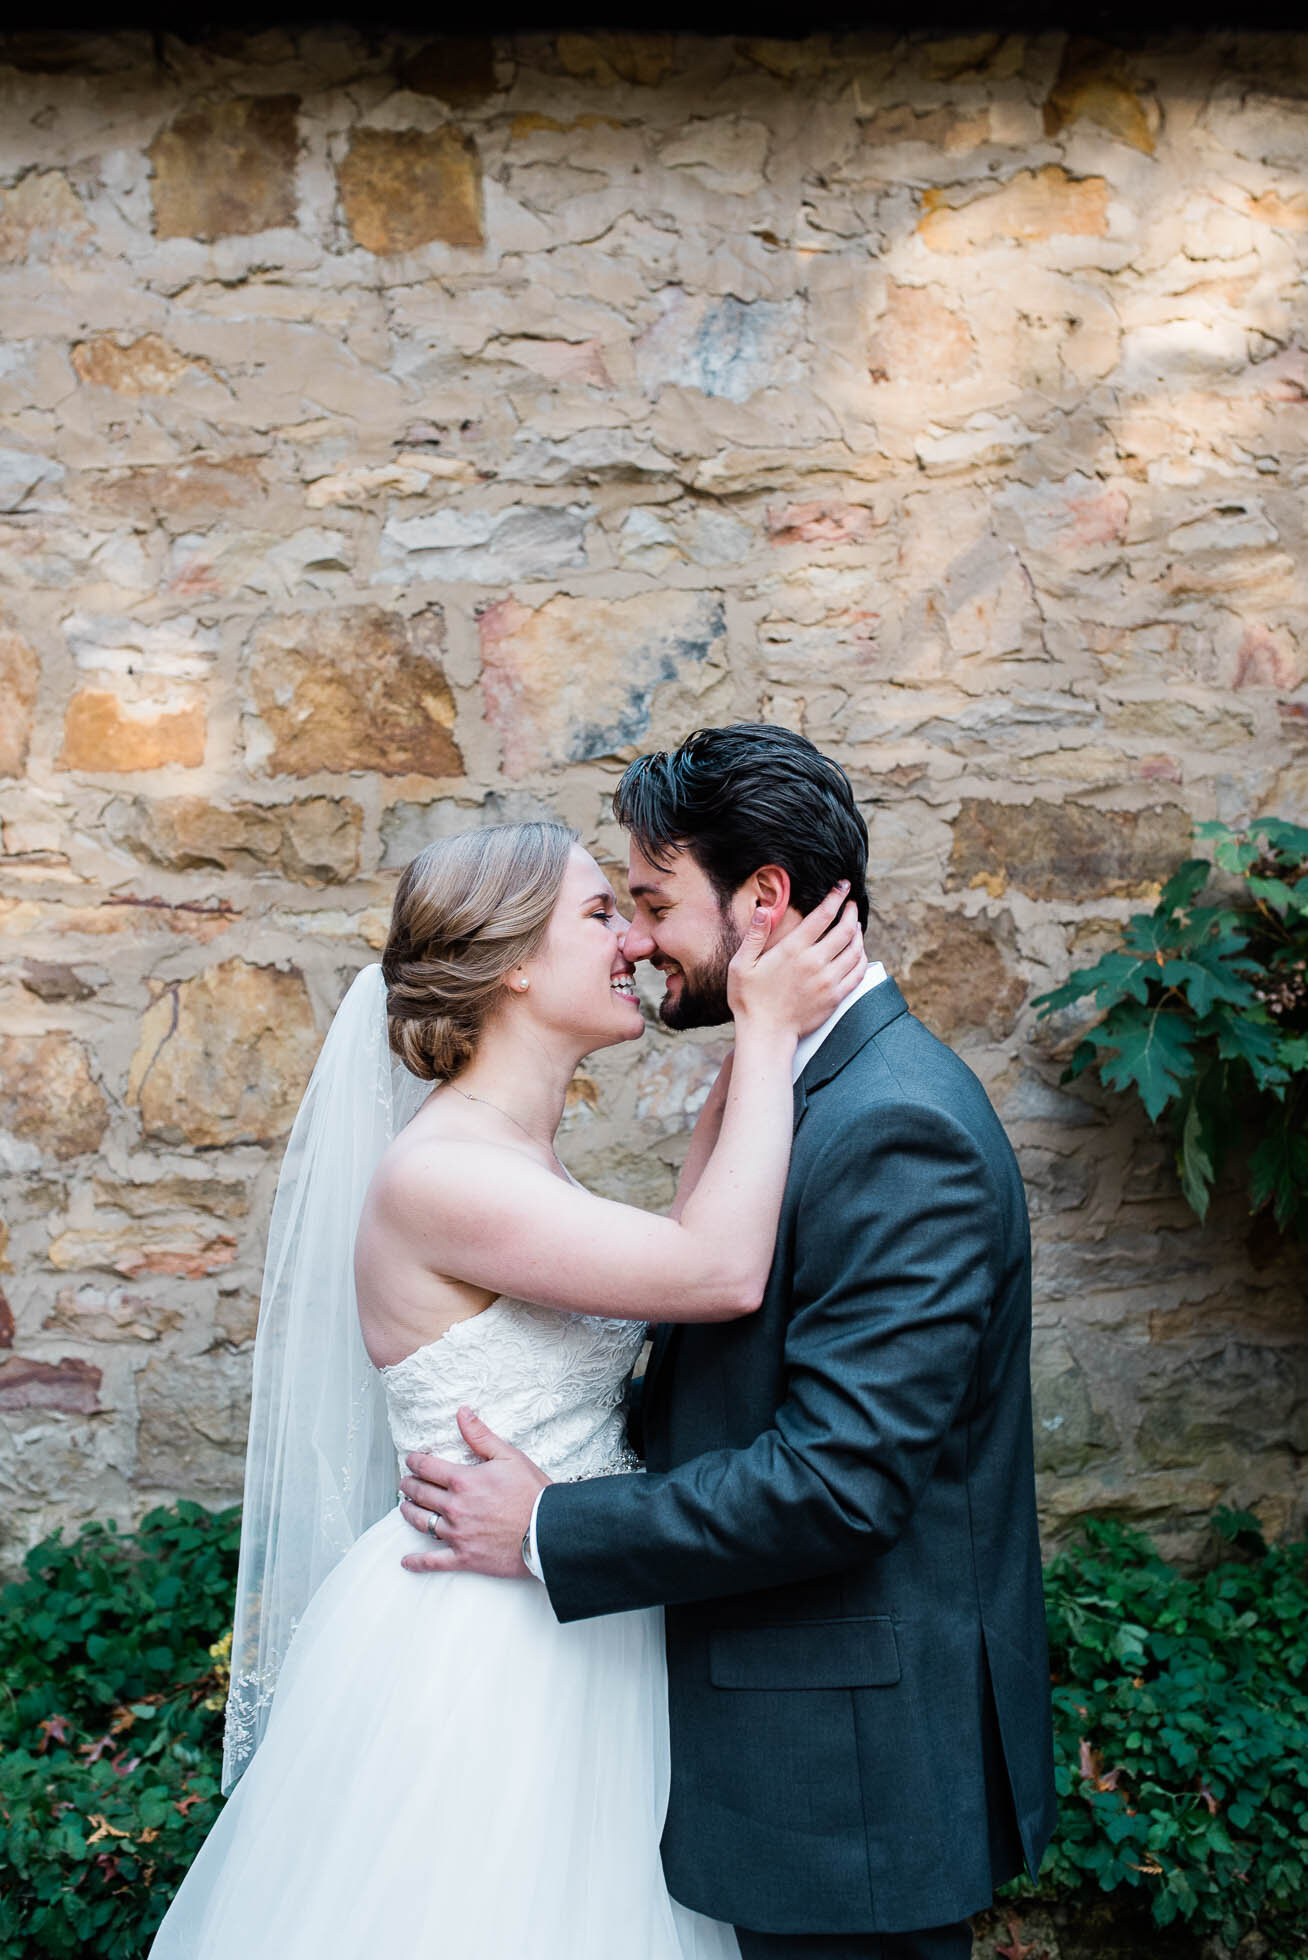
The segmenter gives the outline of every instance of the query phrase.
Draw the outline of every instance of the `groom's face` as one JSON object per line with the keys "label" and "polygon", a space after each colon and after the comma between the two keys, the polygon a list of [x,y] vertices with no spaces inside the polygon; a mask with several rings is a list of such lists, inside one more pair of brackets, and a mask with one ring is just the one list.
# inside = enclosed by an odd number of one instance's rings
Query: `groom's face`
{"label": "groom's face", "polygon": [[744,932],[730,903],[725,908],[707,875],[685,850],[677,850],[666,868],[651,863],[633,840],[630,847],[629,873],[633,915],[622,946],[628,961],[648,960],[664,975],[666,992],[659,1008],[661,1021],[672,1030],[718,1025],[731,1019],[727,996],[727,968]]}

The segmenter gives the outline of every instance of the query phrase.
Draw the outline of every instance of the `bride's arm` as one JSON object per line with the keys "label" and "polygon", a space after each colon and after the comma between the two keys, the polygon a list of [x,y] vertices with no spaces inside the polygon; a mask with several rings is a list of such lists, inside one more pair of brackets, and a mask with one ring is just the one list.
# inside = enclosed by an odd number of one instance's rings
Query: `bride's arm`
{"label": "bride's arm", "polygon": [[774,948],[762,951],[766,930],[753,927],[732,963],[729,985],[736,1026],[735,1054],[718,1139],[678,1217],[660,1217],[562,1183],[544,1167],[490,1145],[430,1143],[408,1156],[384,1197],[392,1221],[431,1269],[493,1292],[567,1311],[663,1321],[722,1320],[753,1311],[761,1299],[771,1259],[792,1134],[791,1064],[800,1029],[819,1025],[856,980],[864,957],[853,908],[828,932],[844,897],[839,888]]}

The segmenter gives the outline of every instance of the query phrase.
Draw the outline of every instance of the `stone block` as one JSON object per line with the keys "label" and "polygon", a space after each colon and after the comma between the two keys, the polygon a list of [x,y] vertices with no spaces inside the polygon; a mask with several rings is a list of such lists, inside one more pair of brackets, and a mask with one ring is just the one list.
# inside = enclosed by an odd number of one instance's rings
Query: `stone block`
{"label": "stone block", "polygon": [[840,545],[870,543],[886,521],[871,507],[833,499],[810,501],[769,508],[765,517],[765,530],[771,544]]}
{"label": "stone block", "polygon": [[658,156],[666,167],[684,170],[709,191],[729,195],[748,195],[762,187],[770,139],[768,128],[761,122],[741,117],[707,117],[694,119],[684,131],[662,145]]}
{"label": "stone block", "polygon": [[1086,1164],[1078,1157],[1066,1155],[1062,1151],[1024,1144],[1017,1152],[1030,1212],[1033,1218],[1082,1209],[1088,1199],[1091,1187],[1091,1176]]}
{"label": "stone block", "polygon": [[783,389],[803,378],[797,350],[802,321],[800,301],[741,300],[730,294],[714,300],[672,287],[658,294],[659,315],[635,343],[636,368],[641,387],[654,396],[666,385],[694,389],[707,396],[742,404],[764,389]]}
{"label": "stone block", "polygon": [[138,1379],[138,1425],[135,1483],[193,1495],[201,1493],[238,1496],[243,1484],[243,1463],[248,1421],[250,1357],[218,1349],[196,1356],[159,1355],[148,1362]]}
{"label": "stone block", "polygon": [[1017,172],[1005,183],[958,204],[951,203],[945,190],[929,189],[923,195],[924,214],[916,231],[931,251],[954,254],[974,252],[1002,242],[1028,242],[1063,236],[1100,237],[1108,233],[1109,186],[1103,177],[1075,178],[1060,166],[1052,164]]}
{"label": "stone block", "polygon": [[36,654],[13,628],[0,624],[0,776],[19,777],[25,769],[30,743],[40,672]]}
{"label": "stone block", "polygon": [[1209,1468],[1221,1454],[1252,1455],[1287,1444],[1300,1454],[1308,1445],[1308,1348],[1282,1349],[1231,1341],[1210,1352],[1190,1355],[1183,1375],[1166,1377],[1142,1393],[1143,1412],[1134,1442],[1143,1462],[1155,1469]]}
{"label": "stone block", "polygon": [[209,1276],[231,1265],[236,1256],[237,1240],[229,1234],[214,1234],[191,1228],[179,1221],[133,1220],[128,1226],[106,1222],[94,1227],[71,1227],[53,1238],[46,1253],[50,1264],[59,1271],[106,1270],[128,1279],[150,1276],[194,1279]]}
{"label": "stone block", "polygon": [[164,1142],[207,1147],[245,1142],[272,1142],[287,1134],[321,1043],[302,975],[233,958],[188,980],[160,988],[144,1018],[129,1073],[128,1102],[139,1108],[143,1133]]}
{"label": "stone block", "polygon": [[654,694],[664,683],[688,679],[725,656],[725,619],[722,598],[716,593],[663,591],[617,600],[558,597],[533,610],[510,598],[483,610],[479,622],[483,669],[482,690],[487,716],[500,741],[505,774],[517,780],[539,768],[595,759],[640,741],[648,730]]}
{"label": "stone block", "polygon": [[490,39],[450,36],[424,44],[403,57],[398,65],[397,78],[401,87],[414,93],[436,97],[453,107],[480,101],[497,90],[494,44]]}
{"label": "stone block", "polygon": [[254,635],[250,660],[250,682],[254,703],[270,744],[265,766],[270,773],[304,777],[319,771],[376,771],[384,775],[460,775],[463,761],[453,735],[455,706],[442,663],[444,628],[442,612],[432,606],[410,618],[370,606],[272,619]]}
{"label": "stone block", "polygon": [[514,506],[497,512],[444,510],[406,518],[390,517],[382,529],[378,578],[406,582],[419,579],[463,580],[487,584],[503,584],[524,579],[546,578],[587,563],[585,536],[593,508],[580,504],[563,507]]}
{"label": "stone block", "polygon": [[221,459],[202,458],[180,464],[150,465],[107,471],[90,479],[86,491],[92,508],[149,524],[160,522],[167,528],[196,529],[236,511],[253,522],[266,500],[268,486],[263,463],[255,456],[237,456]]}
{"label": "stone block", "polygon": [[723,1037],[701,1042],[679,1037],[644,1039],[635,1064],[637,1120],[647,1124],[657,1133],[674,1134],[690,1129],[708,1095],[731,1043]]}
{"label": "stone block", "polygon": [[610,87],[621,81],[645,87],[656,87],[674,67],[673,43],[669,35],[625,32],[603,32],[591,34],[560,33],[556,41],[557,59],[564,72],[579,79]]}
{"label": "stone block", "polygon": [[688,562],[706,568],[741,564],[750,556],[756,541],[752,528],[728,510],[700,503],[633,507],[626,512],[616,541],[619,559],[624,568],[657,573],[678,562]]}
{"label": "stone block", "polygon": [[82,1358],[66,1357],[54,1363],[12,1355],[0,1360],[0,1412],[48,1409],[67,1414],[91,1414],[98,1411],[102,1371]]}
{"label": "stone block", "polygon": [[1110,1455],[1120,1446],[1116,1426],[1106,1409],[1094,1406],[1085,1372],[1061,1338],[1038,1334],[1033,1341],[1031,1363],[1036,1473],[1063,1476],[1084,1472],[1098,1455]]}
{"label": "stone block", "polygon": [[117,1287],[83,1285],[61,1288],[43,1324],[44,1331],[68,1333],[81,1340],[156,1342],[163,1334],[176,1331],[184,1323],[181,1308]]}
{"label": "stone block", "polygon": [[32,506],[33,494],[47,484],[60,481],[64,474],[62,466],[38,450],[13,446],[2,446],[0,450],[0,512],[26,514]]}
{"label": "stone block", "polygon": [[1010,884],[1034,898],[1079,900],[1103,896],[1147,896],[1190,853],[1191,823],[1187,811],[1174,803],[1138,811],[1106,811],[1086,805],[1037,800],[1024,804],[965,798],[954,824],[947,890],[982,888],[998,897]]}
{"label": "stone block", "polygon": [[949,105],[918,109],[907,103],[898,103],[859,118],[859,130],[864,142],[871,148],[897,147],[907,143],[923,145],[947,155],[964,153],[987,141],[990,133],[990,113],[985,109],[963,115]]}
{"label": "stone block", "polygon": [[928,943],[905,970],[901,984],[911,1010],[939,1037],[948,1042],[971,1033],[984,1032],[993,1040],[1002,1040],[1012,1031],[1028,989],[1012,969],[1000,944],[1005,940],[1011,953],[1013,938],[1011,919],[996,923],[982,916],[967,918],[958,912],[933,912]]}
{"label": "stone block", "polygon": [[888,282],[885,308],[877,320],[868,350],[868,371],[873,382],[909,383],[935,387],[961,379],[975,368],[977,357],[976,341],[966,318],[929,289],[911,286],[892,280]]}
{"label": "stone block", "polygon": [[376,254],[406,253],[433,242],[472,249],[483,245],[481,167],[473,139],[449,127],[433,132],[356,129],[348,153],[338,168],[338,181],[347,224],[356,244]]}
{"label": "stone block", "polygon": [[150,1219],[181,1211],[200,1212],[228,1220],[246,1216],[250,1202],[250,1183],[232,1178],[177,1174],[137,1181],[96,1176],[92,1188],[96,1206],[122,1211],[137,1219]]}
{"label": "stone block", "polygon": [[1121,53],[1102,44],[1073,36],[1066,42],[1059,73],[1044,106],[1044,129],[1047,136],[1056,136],[1073,121],[1084,118],[1145,155],[1154,155],[1160,118],[1156,103],[1134,86]]}
{"label": "stone block", "polygon": [[37,1035],[0,1036],[0,1156],[9,1170],[37,1169],[48,1156],[62,1162],[97,1150],[109,1123],[109,1105],[92,1075],[87,1050],[77,1041],[62,1032]]}
{"label": "stone block", "polygon": [[94,232],[83,206],[63,172],[34,170],[19,179],[18,183],[0,195],[0,262],[20,261],[30,257],[45,260],[82,256],[90,247]]}
{"label": "stone block", "polygon": [[134,773],[171,765],[197,769],[204,763],[207,721],[204,703],[198,697],[173,701],[129,700],[104,688],[85,688],[74,694],[66,710],[63,746],[56,765],[61,770],[91,773]]}
{"label": "stone block", "polygon": [[159,238],[184,237],[208,242],[293,225],[296,217],[295,169],[298,145],[297,120],[299,98],[293,94],[231,99],[181,114],[153,140],[147,153],[153,167],[154,231]]}
{"label": "stone block", "polygon": [[197,366],[156,334],[148,334],[126,345],[110,334],[74,344],[71,353],[72,366],[82,382],[130,397],[167,394]]}
{"label": "stone block", "polygon": [[117,800],[108,807],[104,820],[109,836],[143,860],[177,871],[212,869],[245,873],[273,872],[299,883],[316,886],[351,879],[359,870],[363,811],[352,799],[310,796],[291,803],[267,804],[240,801],[223,807],[199,797]]}

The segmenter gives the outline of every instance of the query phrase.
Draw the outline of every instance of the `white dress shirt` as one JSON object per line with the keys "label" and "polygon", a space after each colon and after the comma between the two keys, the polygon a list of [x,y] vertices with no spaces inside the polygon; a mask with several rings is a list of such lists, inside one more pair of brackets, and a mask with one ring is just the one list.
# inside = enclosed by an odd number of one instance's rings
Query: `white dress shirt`
{"label": "white dress shirt", "polygon": [[[797,1082],[804,1069],[826,1040],[842,1017],[856,1002],[886,979],[886,970],[880,962],[873,962],[859,984],[844,997],[823,1024],[798,1042],[792,1064],[792,1083]],[[529,1527],[523,1542],[523,1559],[528,1571],[534,1578],[543,1581],[543,1572],[539,1557],[537,1541],[537,1519],[543,1490],[537,1497],[533,1506]]]}

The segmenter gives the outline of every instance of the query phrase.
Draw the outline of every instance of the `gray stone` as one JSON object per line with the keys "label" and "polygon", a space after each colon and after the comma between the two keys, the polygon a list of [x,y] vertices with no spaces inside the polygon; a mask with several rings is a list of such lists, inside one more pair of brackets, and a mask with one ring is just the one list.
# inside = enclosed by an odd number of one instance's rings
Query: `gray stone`
{"label": "gray stone", "polygon": [[586,564],[585,533],[593,511],[589,505],[570,505],[563,508],[517,506],[495,513],[447,509],[421,516],[389,519],[382,531],[377,580],[443,579],[496,584],[543,577]]}

